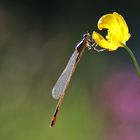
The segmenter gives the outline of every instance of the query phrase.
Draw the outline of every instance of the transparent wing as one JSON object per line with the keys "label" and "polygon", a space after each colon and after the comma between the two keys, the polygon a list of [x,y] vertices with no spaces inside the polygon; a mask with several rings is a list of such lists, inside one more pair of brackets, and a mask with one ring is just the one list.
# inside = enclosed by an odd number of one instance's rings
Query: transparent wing
{"label": "transparent wing", "polygon": [[59,99],[64,93],[70,81],[72,75],[75,68],[75,66],[78,55],[79,54],[77,50],[76,49],[70,58],[68,64],[67,63],[66,67],[62,73],[54,86],[52,90],[52,95],[54,99]]}

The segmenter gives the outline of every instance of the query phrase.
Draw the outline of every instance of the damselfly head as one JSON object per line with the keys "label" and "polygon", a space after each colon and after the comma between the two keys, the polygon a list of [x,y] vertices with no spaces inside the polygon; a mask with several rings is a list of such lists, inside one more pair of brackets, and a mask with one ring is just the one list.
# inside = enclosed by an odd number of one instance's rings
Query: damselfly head
{"label": "damselfly head", "polygon": [[83,33],[83,38],[87,38],[91,36],[88,32],[84,34]]}

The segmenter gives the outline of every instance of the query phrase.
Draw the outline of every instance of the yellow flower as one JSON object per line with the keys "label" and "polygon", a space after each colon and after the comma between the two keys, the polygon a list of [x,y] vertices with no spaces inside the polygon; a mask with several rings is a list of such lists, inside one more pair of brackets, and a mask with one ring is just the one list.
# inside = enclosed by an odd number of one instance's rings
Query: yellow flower
{"label": "yellow flower", "polygon": [[107,14],[101,17],[99,20],[97,25],[99,30],[106,29],[107,29],[107,36],[106,34],[105,38],[101,35],[98,33],[94,31],[92,35],[93,40],[101,47],[105,49],[108,49],[109,51],[113,51],[117,49],[119,47],[124,47],[126,43],[130,37],[130,33],[129,32],[128,27],[123,17],[119,14],[115,12],[112,14]]}

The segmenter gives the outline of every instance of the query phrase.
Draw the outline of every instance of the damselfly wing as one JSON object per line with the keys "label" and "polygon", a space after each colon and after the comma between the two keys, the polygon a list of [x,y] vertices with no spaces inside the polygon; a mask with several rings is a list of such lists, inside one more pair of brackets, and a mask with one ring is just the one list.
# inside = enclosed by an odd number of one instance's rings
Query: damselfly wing
{"label": "damselfly wing", "polygon": [[75,50],[69,60],[65,68],[57,81],[52,90],[52,95],[54,99],[59,99],[58,103],[54,112],[51,122],[50,127],[53,127],[56,121],[56,116],[57,118],[58,112],[59,110],[65,95],[66,90],[69,84],[74,73],[78,63],[80,60],[85,48],[89,46],[89,42],[90,36],[88,33],[84,35],[82,39],[77,45],[75,48]]}

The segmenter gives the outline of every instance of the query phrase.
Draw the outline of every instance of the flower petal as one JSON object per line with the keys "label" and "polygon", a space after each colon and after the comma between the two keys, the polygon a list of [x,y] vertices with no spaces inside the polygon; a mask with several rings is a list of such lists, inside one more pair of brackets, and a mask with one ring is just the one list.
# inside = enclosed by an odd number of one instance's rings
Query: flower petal
{"label": "flower petal", "polygon": [[120,35],[123,43],[127,41],[128,41],[128,40],[130,37],[130,35],[127,24],[124,19],[121,15],[115,12],[113,13],[115,17],[117,22],[119,23],[117,24],[121,27],[119,27],[121,31],[121,35]]}
{"label": "flower petal", "polygon": [[115,17],[114,18],[113,14],[107,14],[103,16],[99,19],[99,20],[97,25],[99,30],[106,29],[111,29],[111,30],[115,29],[115,30],[117,29],[113,27],[115,26],[116,28],[117,24]]}
{"label": "flower petal", "polygon": [[111,42],[110,42],[106,40],[105,39],[103,36],[98,33],[94,31],[93,30],[92,36],[93,40],[101,47],[105,49],[108,49],[109,51],[113,51],[117,49],[118,48],[115,43]]}

